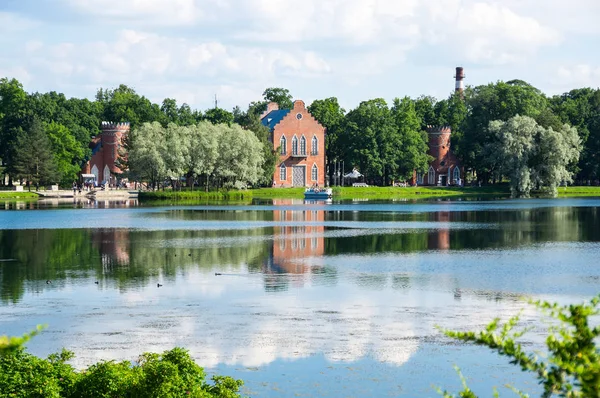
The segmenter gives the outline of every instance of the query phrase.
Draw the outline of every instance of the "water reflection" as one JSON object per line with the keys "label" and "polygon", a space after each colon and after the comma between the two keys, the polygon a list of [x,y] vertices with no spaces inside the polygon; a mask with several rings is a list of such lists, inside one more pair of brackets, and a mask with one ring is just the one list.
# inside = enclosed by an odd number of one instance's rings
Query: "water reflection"
{"label": "water reflection", "polygon": [[84,196],[73,198],[47,198],[32,200],[20,200],[0,201],[0,209],[7,210],[29,210],[66,208],[81,209],[99,209],[136,207],[140,205],[137,199],[122,199],[98,200]]}
{"label": "water reflection", "polygon": [[[418,359],[422,350],[452,350],[433,328],[435,324],[457,328],[477,328],[495,316],[508,317],[522,308],[521,295],[563,299],[596,294],[600,272],[594,264],[600,253],[600,214],[597,206],[540,206],[531,208],[467,207],[455,203],[416,207],[408,205],[325,205],[275,199],[270,205],[177,207],[94,210],[55,210],[0,213],[0,221],[10,219],[11,224],[0,224],[0,261],[0,277],[0,331],[17,335],[39,323],[50,323],[50,331],[32,341],[31,350],[43,355],[66,346],[77,351],[79,366],[100,359],[131,359],[144,350],[161,350],[176,344],[186,346],[204,366],[263,366],[279,359],[296,360],[322,354],[328,361],[356,361],[367,357],[396,366]],[[130,218],[137,228],[119,228],[122,218]],[[451,369],[455,351],[448,354],[448,363],[435,365]],[[67,218],[73,219],[59,229],[49,228]],[[526,322],[534,322],[533,314],[525,313]],[[426,371],[435,380],[435,367]],[[44,227],[30,228],[38,222]]]}

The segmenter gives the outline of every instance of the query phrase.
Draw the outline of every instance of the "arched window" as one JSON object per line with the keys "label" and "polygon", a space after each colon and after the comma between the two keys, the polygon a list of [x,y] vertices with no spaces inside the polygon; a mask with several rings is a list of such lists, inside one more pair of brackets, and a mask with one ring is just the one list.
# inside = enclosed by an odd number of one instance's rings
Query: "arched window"
{"label": "arched window", "polygon": [[447,179],[446,184],[447,186],[451,185],[451,175],[452,177],[451,170],[451,166],[449,166],[447,174]]}
{"label": "arched window", "polygon": [[302,136],[300,140],[300,154],[302,155],[306,155],[306,140],[304,136]]}
{"label": "arched window", "polygon": [[282,181],[286,181],[287,179],[287,170],[284,163],[282,163],[280,167],[280,180]]}
{"label": "arched window", "polygon": [[417,183],[418,185],[422,185],[423,183],[423,173],[417,173]]}
{"label": "arched window", "polygon": [[458,166],[456,166],[453,173],[454,177],[453,176],[455,183],[459,184],[460,176],[460,170]]}
{"label": "arched window", "polygon": [[436,185],[435,178],[435,172],[432,166],[430,166],[428,173],[428,185]]}
{"label": "arched window", "polygon": [[318,168],[316,164],[313,164],[311,171],[311,180],[313,181],[317,181],[318,179]]}
{"label": "arched window", "polygon": [[318,138],[315,136],[314,135],[311,141],[311,155],[316,156],[314,155],[318,155]]}
{"label": "arched window", "polygon": [[282,136],[280,140],[280,154],[282,155],[286,155],[287,149],[286,147],[287,141],[285,137],[286,136]]}
{"label": "arched window", "polygon": [[292,139],[292,155],[298,155],[298,140],[296,136],[295,135]]}

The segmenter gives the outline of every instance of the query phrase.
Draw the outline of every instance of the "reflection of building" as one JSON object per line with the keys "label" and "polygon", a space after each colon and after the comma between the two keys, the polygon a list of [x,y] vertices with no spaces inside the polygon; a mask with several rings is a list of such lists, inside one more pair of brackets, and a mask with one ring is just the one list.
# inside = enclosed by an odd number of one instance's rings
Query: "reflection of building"
{"label": "reflection of building", "polygon": [[[323,224],[325,217],[325,210],[310,209],[310,207],[303,207],[296,209],[288,208],[274,210],[273,215],[274,222],[282,224],[274,227],[272,250],[269,260],[266,266],[266,272],[279,273],[303,274],[311,271],[311,267],[307,260],[313,257],[321,257],[324,253],[324,232],[325,228]],[[274,204],[283,206],[293,204],[294,200],[273,200]]]}
{"label": "reflection of building", "polygon": [[97,229],[92,234],[92,241],[95,247],[99,250],[102,260],[103,266],[124,265],[129,264],[130,257],[128,244],[129,242],[129,231],[126,229]]}
{"label": "reflection of building", "polygon": [[261,117],[262,124],[270,129],[270,139],[275,149],[279,148],[279,158],[273,180],[274,186],[310,186],[314,184],[325,185],[325,128],[308,112],[303,101],[298,100],[293,102],[293,109],[279,109],[278,104],[273,102],[269,103],[267,109]]}
{"label": "reflection of building", "polygon": [[[435,232],[428,234],[428,250],[437,250],[446,251],[450,250],[450,232],[449,227],[443,227],[439,226]],[[434,218],[432,221],[443,223],[450,223],[450,212],[446,211],[440,211],[435,213],[434,214]]]}

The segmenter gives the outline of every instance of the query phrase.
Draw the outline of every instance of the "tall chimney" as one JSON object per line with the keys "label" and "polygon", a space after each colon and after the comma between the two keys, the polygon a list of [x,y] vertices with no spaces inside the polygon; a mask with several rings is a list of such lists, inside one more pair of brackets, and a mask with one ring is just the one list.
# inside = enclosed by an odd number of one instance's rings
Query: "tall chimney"
{"label": "tall chimney", "polygon": [[462,93],[464,89],[464,80],[465,76],[463,67],[456,67],[456,73],[455,77],[456,81],[455,86],[455,92],[460,93]]}

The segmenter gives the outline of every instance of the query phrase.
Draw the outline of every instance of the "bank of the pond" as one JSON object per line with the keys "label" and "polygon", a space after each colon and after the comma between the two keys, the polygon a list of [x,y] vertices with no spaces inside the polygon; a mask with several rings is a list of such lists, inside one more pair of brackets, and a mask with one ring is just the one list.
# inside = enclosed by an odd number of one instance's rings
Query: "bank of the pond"
{"label": "bank of the pond", "polygon": [[39,198],[39,195],[35,193],[31,192],[27,192],[23,191],[19,192],[15,191],[0,191],[0,198],[1,200],[8,199],[32,199]]}
{"label": "bank of the pond", "polygon": [[[380,200],[411,199],[415,200],[437,198],[482,197],[507,197],[511,195],[508,185],[499,185],[497,186],[473,187],[340,187],[333,187],[334,199],[342,200],[359,199],[376,199]],[[201,190],[187,191],[173,191],[169,190],[148,192],[143,191],[139,193],[139,200],[145,203],[176,202],[180,204],[184,202],[190,204],[208,201],[249,201],[253,199],[303,199],[304,188],[260,188],[247,190],[215,191],[206,192]],[[559,188],[559,197],[600,196],[600,187],[586,187],[572,186]]]}
{"label": "bank of the pond", "polygon": [[213,201],[220,201],[218,200],[230,201],[235,200],[235,201],[252,199],[252,191],[246,190],[216,191],[210,191],[208,192],[199,190],[189,191],[184,190],[176,191],[167,190],[165,191],[140,191],[138,197],[139,200],[144,202],[163,201],[185,201],[189,202],[196,201],[204,201],[208,200]]}
{"label": "bank of the pond", "polygon": [[[492,186],[490,187],[467,187],[463,188],[451,187],[333,187],[334,199],[344,200],[351,199],[379,199],[383,200],[396,199],[425,199],[435,197],[453,197],[484,196],[488,195],[495,196],[508,196],[510,193],[508,188],[504,186]],[[267,199],[272,198],[303,198],[304,188],[261,188],[252,190],[253,198]]]}

